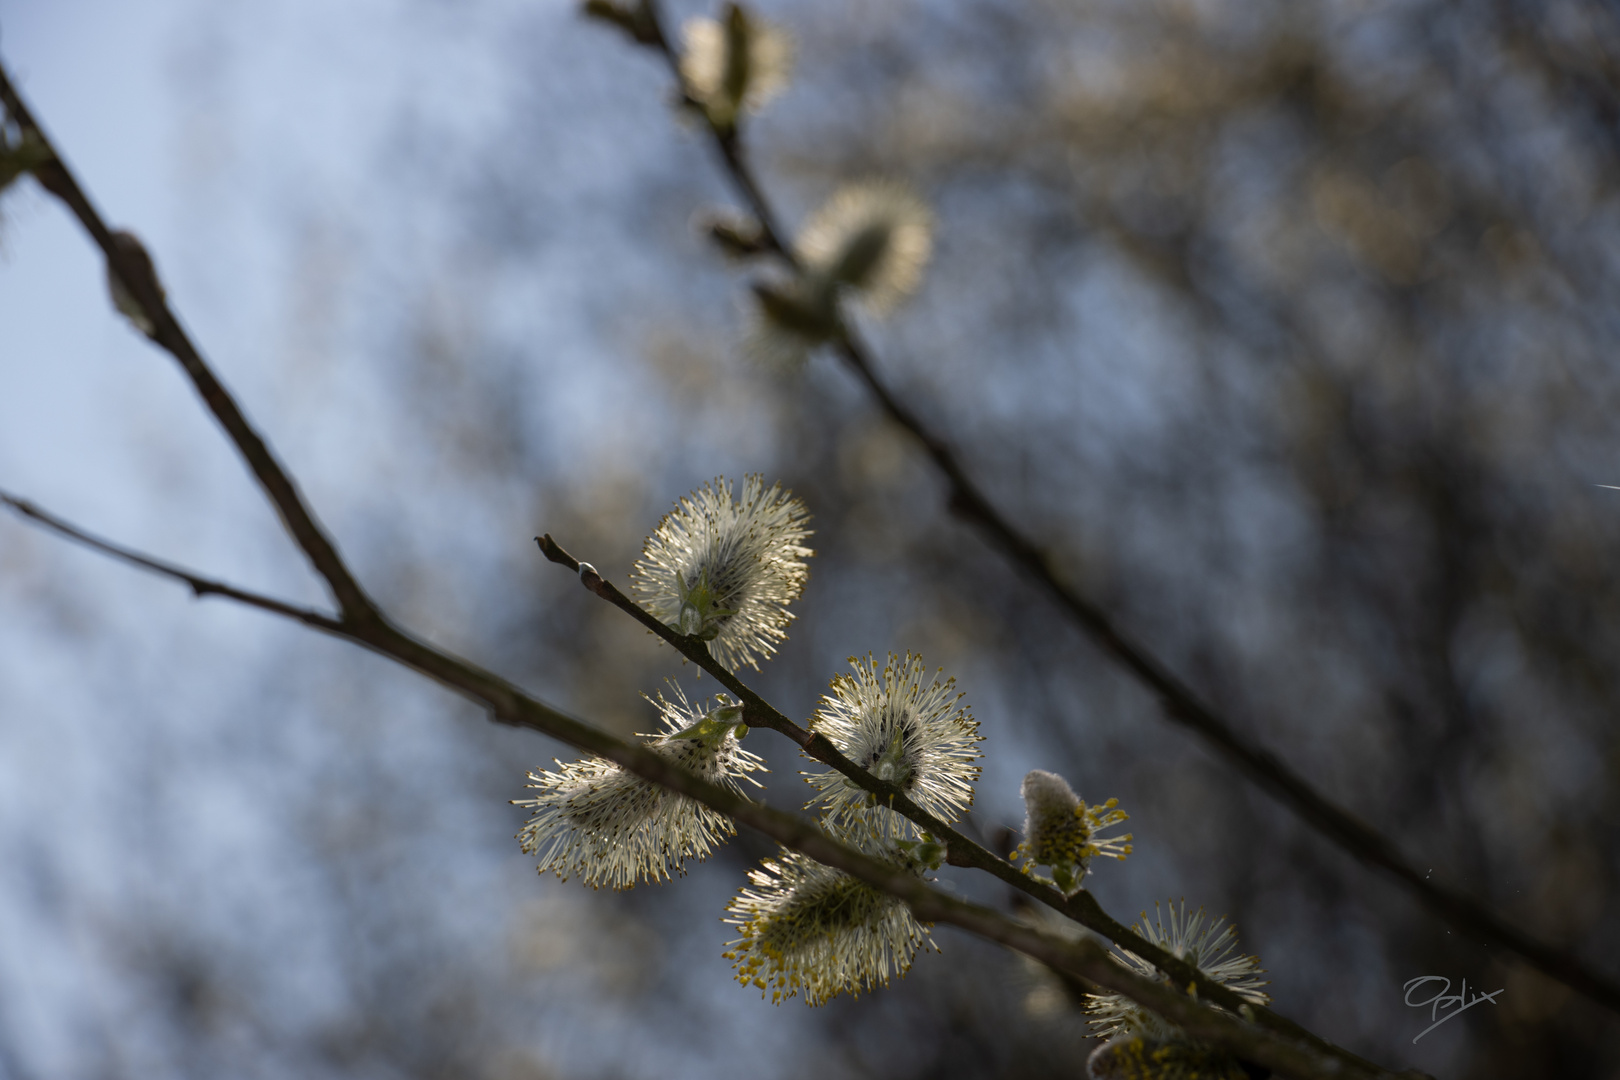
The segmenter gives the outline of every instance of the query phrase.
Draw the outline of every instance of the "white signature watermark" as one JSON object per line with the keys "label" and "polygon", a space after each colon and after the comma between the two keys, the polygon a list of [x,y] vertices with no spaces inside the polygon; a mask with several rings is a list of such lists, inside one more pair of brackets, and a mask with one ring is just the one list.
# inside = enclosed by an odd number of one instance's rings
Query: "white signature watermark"
{"label": "white signature watermark", "polygon": [[[1493,1006],[1497,1004],[1496,997],[1504,992],[1505,988],[1468,997],[1465,978],[1456,996],[1449,994],[1450,980],[1441,976],[1427,975],[1408,980],[1404,985],[1406,1005],[1410,1007],[1432,1006],[1431,1013],[1432,1024],[1413,1039],[1414,1043],[1442,1024],[1483,1001],[1489,1001]],[[1434,996],[1421,1000],[1414,1000],[1413,993],[1422,993],[1429,983],[1441,984]]]}

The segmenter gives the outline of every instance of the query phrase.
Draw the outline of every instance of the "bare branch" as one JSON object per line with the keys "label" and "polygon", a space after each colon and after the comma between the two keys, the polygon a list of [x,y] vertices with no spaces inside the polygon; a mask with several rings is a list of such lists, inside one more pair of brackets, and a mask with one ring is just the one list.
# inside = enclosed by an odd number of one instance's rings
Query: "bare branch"
{"label": "bare branch", "polygon": [[[1103,607],[1060,579],[1037,544],[995,507],[968,475],[953,449],[892,393],[876,373],[869,350],[856,329],[845,322],[834,343],[837,353],[871,392],[888,418],[915,438],[949,486],[949,510],[972,525],[1014,567],[1047,594],[1064,614],[1156,696],[1167,718],[1199,736],[1239,772],[1348,854],[1391,875],[1433,914],[1474,939],[1515,951],[1533,966],[1615,1012],[1620,1012],[1620,982],[1592,968],[1581,958],[1543,942],[1458,890],[1450,889],[1419,873],[1393,840],[1317,791],[1305,778],[1261,744],[1243,735],[1157,656],[1118,627]],[[762,244],[797,268],[797,260],[775,222],[775,214],[747,162],[737,129],[719,129],[708,125],[728,175],[760,222]],[[660,49],[679,82],[679,57],[662,28],[657,0],[643,0],[656,33],[646,43]]]}
{"label": "bare branch", "polygon": [[295,483],[210,368],[170,308],[147,255],[134,235],[109,228],[27,107],[0,62],[0,103],[23,131],[36,137],[49,153],[50,160],[33,171],[40,184],[69,208],[105,255],[110,275],[142,314],[149,338],[173,356],[237,449],[282,520],[284,526],[328,586],[346,621],[363,621],[376,617],[376,607],[345,565],[334,544],[305,503]]}
{"label": "bare branch", "polygon": [[311,609],[307,609],[206,578],[175,564],[145,555],[82,530],[20,498],[0,489],[0,504],[72,542],[142,569],[186,584],[197,598],[218,596],[289,618],[328,632],[341,632],[341,625],[337,620]]}

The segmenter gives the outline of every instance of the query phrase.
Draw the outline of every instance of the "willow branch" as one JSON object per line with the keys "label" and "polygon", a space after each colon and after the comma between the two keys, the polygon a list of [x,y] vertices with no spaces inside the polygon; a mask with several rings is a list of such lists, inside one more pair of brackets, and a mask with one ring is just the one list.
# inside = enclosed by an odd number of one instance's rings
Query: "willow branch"
{"label": "willow branch", "polygon": [[1301,1026],[1265,1008],[1252,1005],[1190,963],[1145,938],[1107,914],[1092,894],[1084,890],[1068,898],[1052,886],[1027,874],[916,804],[900,786],[883,780],[851,761],[825,736],[802,727],[773,706],[714,658],[707,643],[659,621],[605,578],[591,564],[578,561],[548,534],[535,539],[545,557],[578,573],[582,584],[591,592],[625,612],[705,672],[717,679],[743,706],[743,719],[748,726],[769,728],[792,739],[806,755],[830,767],[875,796],[884,805],[913,822],[946,848],[948,864],[981,870],[1152,963],[1180,986],[1196,986],[1198,997],[1242,1014],[1275,1032],[1327,1052],[1338,1049]]}
{"label": "willow branch", "polygon": [[339,632],[343,627],[339,621],[317,611],[301,607],[204,577],[176,564],[148,556],[85,531],[0,488],[0,504],[35,524],[76,544],[151,573],[184,583],[198,599],[217,596],[294,620],[327,632]]}
{"label": "willow branch", "polygon": [[105,256],[110,276],[116,279],[150,325],[147,335],[178,362],[207,407],[228,436],[279,515],[284,526],[326,584],[346,619],[361,621],[375,617],[377,609],[345,565],[334,544],[306,504],[295,483],[210,368],[171,309],[147,254],[133,236],[109,228],[17,91],[0,62],[0,102],[21,130],[34,136],[49,151],[50,160],[33,171],[36,179],[71,211]]}
{"label": "willow branch", "polygon": [[1386,1080],[1421,1077],[1423,1073],[1391,1073],[1319,1040],[1278,1032],[1246,1018],[1260,1013],[1237,1001],[1235,1017],[1155,980],[1140,977],[1112,960],[1103,948],[1092,941],[1073,941],[1019,922],[989,908],[952,897],[913,874],[831,839],[810,819],[769,807],[697,776],[645,746],[626,742],[535,698],[494,673],[419,640],[380,617],[354,623],[334,619],[215,581],[194,571],[98,537],[18,497],[0,493],[0,501],[28,521],[101,554],[190,587],[197,595],[214,595],[286,618],[364,647],[425,676],[484,707],[495,722],[533,730],[609,760],[642,779],[695,800],[764,835],[904,902],[921,921],[955,926],[1018,951],[1066,975],[1085,979],[1127,996],[1184,1028],[1190,1034],[1285,1076]]}
{"label": "willow branch", "polygon": [[[974,526],[995,550],[1050,598],[1066,616],[1155,696],[1167,718],[1195,734],[1244,776],[1334,844],[1362,862],[1386,872],[1430,912],[1473,939],[1511,950],[1535,967],[1613,1011],[1620,1012],[1620,982],[1586,964],[1581,958],[1541,941],[1462,892],[1433,881],[1404,856],[1395,842],[1315,789],[1302,775],[1257,741],[1245,736],[1152,651],[1122,630],[1103,607],[1060,578],[1039,546],[996,508],[967,473],[953,448],[882,382],[859,330],[845,322],[834,341],[835,351],[871,393],[885,415],[914,438],[947,483],[950,511]],[[747,160],[737,128],[721,129],[707,124],[729,177],[760,224],[762,246],[797,269],[798,261],[776,223],[775,214]],[[660,50],[680,85],[679,57],[663,29],[656,0],[641,0],[652,30],[642,41]]]}

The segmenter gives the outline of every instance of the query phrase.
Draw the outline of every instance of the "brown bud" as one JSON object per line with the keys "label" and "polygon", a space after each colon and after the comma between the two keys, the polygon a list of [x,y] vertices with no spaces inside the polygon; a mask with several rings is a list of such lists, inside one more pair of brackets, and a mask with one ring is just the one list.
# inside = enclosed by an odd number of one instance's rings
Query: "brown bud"
{"label": "brown bud", "polygon": [[109,256],[106,269],[109,292],[117,310],[128,318],[136,328],[149,337],[155,337],[157,312],[149,310],[146,301],[154,300],[161,306],[166,294],[157,276],[150,256],[141,241],[131,232],[117,229],[110,234],[115,256]]}

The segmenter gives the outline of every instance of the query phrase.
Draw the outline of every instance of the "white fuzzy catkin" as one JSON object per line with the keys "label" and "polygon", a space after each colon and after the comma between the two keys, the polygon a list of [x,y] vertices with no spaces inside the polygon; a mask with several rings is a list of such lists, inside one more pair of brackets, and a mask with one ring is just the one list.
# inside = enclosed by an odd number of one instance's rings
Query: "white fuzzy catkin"
{"label": "white fuzzy catkin", "polygon": [[898,181],[878,179],[852,183],[841,188],[807,221],[795,245],[807,277],[843,288],[873,314],[885,314],[917,289],[932,251],[933,217],[925,202],[907,185]]}
{"label": "white fuzzy catkin", "polygon": [[730,671],[746,664],[758,669],[757,658],[769,658],[786,635],[785,627],[794,617],[787,606],[801,594],[809,572],[804,560],[814,553],[802,543],[810,534],[804,504],[777,485],[766,488],[760,475],[747,476],[738,501],[733,501],[731,481],[720,478],[679,501],[646,542],[631,579],[643,607],[661,621],[683,633],[706,639],[711,655]]}
{"label": "white fuzzy catkin", "polygon": [[875,180],[850,184],[838,190],[806,223],[795,246],[799,271],[788,280],[757,281],[745,350],[767,367],[795,369],[818,346],[834,338],[840,328],[839,297],[848,297],[873,315],[884,315],[917,289],[932,249],[932,213],[910,187],[895,181]]}
{"label": "white fuzzy catkin", "polygon": [[[809,726],[823,735],[858,766],[895,785],[922,808],[947,823],[956,822],[973,802],[973,784],[980,776],[977,723],[960,701],[954,682],[927,671],[920,657],[908,653],[903,660],[891,653],[881,674],[870,656],[864,661],[850,657],[853,673],[836,676]],[[874,805],[873,797],[840,773],[829,771],[806,776],[817,792],[810,803],[844,826],[862,823],[873,835],[894,838],[920,837],[918,826],[885,807]]]}
{"label": "white fuzzy catkin", "polygon": [[[1185,901],[1166,903],[1168,918],[1161,916],[1157,902],[1152,922],[1144,911],[1133,930],[1145,939],[1200,970],[1212,980],[1229,988],[1250,1004],[1265,1005],[1272,999],[1259,988],[1265,985],[1257,956],[1236,953],[1237,941],[1236,930],[1222,917],[1210,918],[1202,907],[1189,914]],[[1095,1036],[1143,1035],[1151,1041],[1163,1042],[1186,1038],[1180,1029],[1119,993],[1087,994],[1086,1007]],[[1170,984],[1170,979],[1147,959],[1121,947],[1112,953],[1115,960],[1135,973]]]}
{"label": "white fuzzy catkin", "polygon": [[725,130],[733,127],[742,112],[757,112],[786,88],[792,71],[793,55],[792,41],[785,32],[735,4],[728,4],[721,20],[695,16],[683,24],[683,49],[679,65],[687,94],[702,107],[715,127]]}
{"label": "white fuzzy catkin", "polygon": [[[778,857],[749,872],[749,887],[731,901],[724,921],[738,928],[739,938],[727,944],[726,958],[733,961],[737,981],[757,987],[777,1005],[796,995],[810,1005],[822,1004],[844,991],[856,996],[908,971],[919,949],[934,948],[926,926],[917,921],[903,901],[795,851],[784,849]],[[835,839],[861,846],[882,858],[886,852],[867,843],[864,835],[835,828],[828,830]],[[919,869],[888,848],[887,858],[914,871]]]}
{"label": "white fuzzy catkin", "polygon": [[1129,816],[1117,809],[1117,799],[1110,799],[1101,805],[1087,806],[1062,777],[1043,770],[1032,770],[1024,779],[1021,790],[1026,805],[1025,838],[1013,856],[1025,860],[1022,872],[1033,875],[1035,866],[1047,866],[1052,876],[1043,878],[1068,896],[1078,892],[1088,871],[1091,858],[1098,855],[1121,860],[1131,853],[1131,835],[1105,837],[1102,832],[1127,820]]}
{"label": "white fuzzy catkin", "polygon": [[1025,840],[1032,862],[1048,864],[1065,859],[1078,860],[1088,836],[1082,816],[1083,803],[1064,779],[1056,774],[1042,770],[1031,770],[1022,781],[1021,793],[1026,805]]}
{"label": "white fuzzy catkin", "polygon": [[[591,888],[629,889],[642,880],[659,881],[684,872],[685,859],[703,860],[723,838],[736,834],[731,819],[689,798],[653,784],[604,759],[588,758],[559,765],[559,770],[530,773],[530,786],[540,794],[514,803],[534,812],[518,835],[523,851],[539,856],[538,871],[553,871],[563,880],[576,876]],[[740,791],[739,778],[765,768],[761,758],[739,748],[736,731],[741,712],[736,702],[718,698],[713,709],[688,703],[680,688],[672,684],[676,700],[647,699],[658,708],[666,730],[649,738],[648,747],[705,780]]]}

